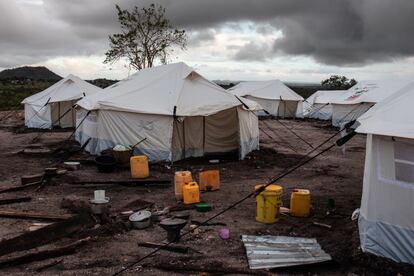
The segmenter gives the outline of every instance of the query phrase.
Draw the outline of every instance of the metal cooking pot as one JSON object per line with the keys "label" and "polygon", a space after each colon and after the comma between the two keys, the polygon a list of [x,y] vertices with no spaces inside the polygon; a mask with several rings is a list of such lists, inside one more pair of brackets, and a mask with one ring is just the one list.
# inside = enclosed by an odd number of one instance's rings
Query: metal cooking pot
{"label": "metal cooking pot", "polygon": [[129,216],[129,220],[133,226],[135,228],[139,229],[143,229],[149,227],[151,224],[151,212],[149,211],[143,210],[145,211],[141,211],[134,213],[133,214]]}

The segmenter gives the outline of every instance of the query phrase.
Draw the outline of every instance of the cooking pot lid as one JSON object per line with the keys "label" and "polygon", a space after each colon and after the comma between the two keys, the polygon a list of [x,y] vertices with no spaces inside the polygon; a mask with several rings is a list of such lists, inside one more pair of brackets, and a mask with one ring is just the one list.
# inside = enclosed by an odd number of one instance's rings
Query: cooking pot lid
{"label": "cooking pot lid", "polygon": [[132,221],[142,221],[150,218],[151,216],[151,212],[147,211],[143,210],[145,211],[139,211],[129,216],[129,220]]}
{"label": "cooking pot lid", "polygon": [[185,224],[187,223],[187,221],[183,219],[175,218],[169,218],[162,220],[160,223],[160,224],[168,226],[175,226]]}

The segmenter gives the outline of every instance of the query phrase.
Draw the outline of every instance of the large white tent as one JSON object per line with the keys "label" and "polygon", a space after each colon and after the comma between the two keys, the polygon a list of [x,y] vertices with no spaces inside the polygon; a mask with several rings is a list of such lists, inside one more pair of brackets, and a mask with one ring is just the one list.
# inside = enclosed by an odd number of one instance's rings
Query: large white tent
{"label": "large white tent", "polygon": [[377,103],[383,100],[408,84],[411,80],[400,81],[394,80],[381,80],[377,81],[363,81],[348,89],[347,92],[336,98],[331,102],[333,111],[332,116],[332,125],[338,127],[342,124],[358,118]]}
{"label": "large white tent", "polygon": [[85,96],[94,94],[103,90],[73,75],[68,75],[68,76],[46,89],[38,93],[24,99],[22,103],[25,107],[25,125],[30,128],[51,128],[57,126],[64,128],[69,127],[74,127],[76,120],[75,111],[72,107],[78,100]]}
{"label": "large white tent", "polygon": [[304,108],[303,115],[305,117],[323,120],[331,120],[333,112],[332,104],[331,104],[334,100],[342,95],[348,91],[345,90],[318,90],[305,100],[303,104]]}
{"label": "large white tent", "polygon": [[243,97],[256,102],[260,104],[266,112],[271,115],[281,117],[283,118],[302,117],[303,109],[303,98],[288,87],[279,80],[271,80],[267,81],[256,81],[242,82],[227,90],[238,97]]}
{"label": "large white tent", "polygon": [[370,110],[359,118],[360,125],[356,131],[367,134],[366,157],[363,184],[363,190],[359,220],[359,227],[361,246],[363,251],[386,257],[398,262],[414,263],[414,127],[413,123],[414,113],[412,106],[414,99],[414,83],[411,83],[376,105]]}
{"label": "large white tent", "polygon": [[259,136],[258,119],[254,111],[260,107],[257,103],[246,100],[240,101],[234,96],[215,84],[207,80],[183,63],[175,63],[142,70],[126,79],[121,81],[100,93],[84,98],[78,102],[77,120],[79,125],[76,135],[76,139],[83,144],[87,139],[92,138],[85,150],[93,154],[97,154],[106,149],[111,148],[117,144],[132,145],[144,138],[147,138],[136,150],[140,153],[146,154],[151,161],[162,160],[176,161],[184,158],[202,156],[208,153],[216,153],[234,151],[238,150],[241,158],[251,151],[259,148]]}

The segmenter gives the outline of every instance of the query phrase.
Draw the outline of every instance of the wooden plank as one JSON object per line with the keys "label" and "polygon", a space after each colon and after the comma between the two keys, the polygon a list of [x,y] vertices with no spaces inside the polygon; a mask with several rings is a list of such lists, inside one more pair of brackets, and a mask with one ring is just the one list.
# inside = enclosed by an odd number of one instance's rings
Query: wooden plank
{"label": "wooden plank", "polygon": [[14,198],[4,199],[0,199],[0,205],[4,205],[9,204],[18,203],[31,201],[33,199],[30,197],[21,197],[19,198]]}
{"label": "wooden plank", "polygon": [[50,225],[34,231],[25,233],[19,236],[13,238],[1,240],[0,243],[0,256],[1,256],[15,252],[27,250],[41,246],[83,230],[93,226],[95,224],[95,220],[91,216],[87,215],[78,215],[64,221],[54,223]]}
{"label": "wooden plank", "polygon": [[0,210],[0,217],[17,218],[28,219],[32,219],[53,220],[66,220],[72,217],[72,215],[68,214],[59,215],[57,214],[44,213],[26,212],[6,210]]}
{"label": "wooden plank", "polygon": [[45,174],[43,173],[39,173],[41,174],[27,175],[21,176],[21,184],[24,185],[30,184],[32,183],[36,183],[41,182]]}
{"label": "wooden plank", "polygon": [[40,185],[43,182],[41,181],[39,182],[37,182],[29,184],[19,186],[11,187],[0,190],[0,194],[3,193],[18,191],[23,190],[27,188],[28,188]]}
{"label": "wooden plank", "polygon": [[37,252],[31,253],[16,257],[7,259],[0,262],[0,268],[20,265],[30,263],[36,261],[40,261],[51,258],[54,258],[75,253],[78,248],[87,242],[91,238],[86,238],[77,241],[66,246],[55,248],[56,249],[42,250]]}

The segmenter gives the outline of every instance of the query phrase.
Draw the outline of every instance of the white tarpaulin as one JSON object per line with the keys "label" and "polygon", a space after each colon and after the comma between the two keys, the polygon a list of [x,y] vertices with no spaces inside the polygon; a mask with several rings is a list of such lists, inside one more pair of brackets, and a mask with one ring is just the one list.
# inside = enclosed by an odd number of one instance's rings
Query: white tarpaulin
{"label": "white tarpaulin", "polygon": [[323,120],[331,120],[333,112],[332,103],[336,97],[340,97],[342,94],[346,93],[346,90],[318,90],[305,100],[303,104],[304,108],[303,115],[305,117]]}
{"label": "white tarpaulin", "polygon": [[302,117],[303,106],[302,104],[304,99],[280,81],[278,80],[272,80],[268,81],[258,81],[242,82],[231,88],[227,91],[237,96],[246,98],[257,102],[271,115],[282,117]]}
{"label": "white tarpaulin", "polygon": [[331,104],[332,108],[332,125],[336,127],[340,127],[341,125],[358,118],[363,114],[369,110],[374,104],[372,103],[360,103],[356,104],[349,105],[337,104]]}
{"label": "white tarpaulin", "polygon": [[75,113],[73,109],[71,109],[75,102],[84,96],[93,94],[103,90],[73,75],[68,75],[68,76],[43,91],[26,98],[21,103],[25,105],[25,126],[32,128],[52,128],[53,126],[68,127],[73,127],[75,124]]}
{"label": "white tarpaulin", "polygon": [[356,132],[367,133],[367,141],[363,188],[359,221],[359,227],[361,246],[363,251],[386,257],[398,262],[404,262],[414,264],[414,203],[414,127],[413,123],[414,111],[411,106],[414,100],[414,85],[412,84],[392,94],[359,118],[360,125]]}
{"label": "white tarpaulin", "polygon": [[383,100],[412,82],[412,80],[381,80],[377,81],[363,81],[348,89],[347,92],[336,98],[332,102],[333,112],[332,125],[338,127],[340,123],[350,121],[359,117],[377,103]]}
{"label": "white tarpaulin", "polygon": [[102,92],[84,98],[77,103],[79,107],[77,118],[78,125],[85,116],[88,110],[93,110],[79,127],[75,136],[82,145],[88,138],[93,138],[85,149],[94,154],[99,154],[102,150],[110,148],[117,144],[132,145],[142,139],[147,138],[138,148],[137,152],[146,154],[150,160],[169,160],[173,161],[189,157],[197,157],[209,153],[218,153],[238,150],[241,158],[251,151],[259,148],[259,136],[257,116],[253,113],[261,107],[256,103],[243,98],[245,106],[233,95],[202,77],[191,68],[183,63],[175,63],[142,70]]}

